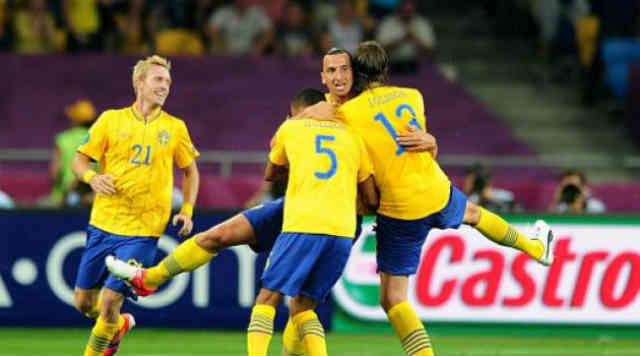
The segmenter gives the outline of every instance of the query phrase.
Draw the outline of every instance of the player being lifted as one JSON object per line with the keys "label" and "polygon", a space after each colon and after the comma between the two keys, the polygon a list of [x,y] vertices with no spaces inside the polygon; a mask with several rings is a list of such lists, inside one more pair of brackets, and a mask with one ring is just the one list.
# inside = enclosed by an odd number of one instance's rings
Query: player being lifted
{"label": "player being lifted", "polygon": [[399,142],[400,133],[405,132],[408,125],[426,131],[425,109],[422,95],[415,89],[386,85],[389,62],[386,52],[378,43],[371,41],[360,44],[354,57],[357,78],[356,83],[361,94],[335,109],[330,104],[321,103],[309,108],[302,115],[328,118],[337,117],[362,136],[373,163],[380,194],[380,204],[377,214],[377,261],[381,284],[381,303],[406,353],[410,355],[432,355],[433,351],[429,338],[423,325],[407,299],[408,277],[417,271],[422,246],[431,228],[458,228],[462,223],[471,225],[491,241],[523,251],[544,265],[550,265],[553,260],[553,236],[548,225],[540,220],[536,222],[534,238],[529,238],[511,226],[501,217],[468,201],[465,195],[452,185],[435,160],[435,151],[428,153],[409,152]]}
{"label": "player being lifted", "polygon": [[[199,154],[192,144],[185,123],[163,111],[162,107],[169,94],[171,84],[170,63],[162,57],[152,56],[138,62],[133,71],[132,79],[136,100],[133,105],[125,108],[105,111],[91,128],[84,142],[80,145],[72,167],[78,178],[91,185],[96,194],[87,231],[87,243],[78,270],[75,292],[75,304],[78,310],[96,321],[85,351],[85,355],[112,355],[118,350],[120,338],[136,324],[130,314],[119,314],[124,300],[130,289],[121,281],[108,274],[104,261],[106,255],[114,255],[123,260],[146,266],[154,262],[158,238],[164,231],[171,212],[171,196],[173,189],[173,162],[183,171],[183,187],[185,202],[180,212],[174,216],[173,223],[184,222],[180,235],[189,234],[193,226],[191,217],[198,190],[199,176],[195,160]],[[100,174],[93,170],[90,165],[91,158],[99,163]]]}

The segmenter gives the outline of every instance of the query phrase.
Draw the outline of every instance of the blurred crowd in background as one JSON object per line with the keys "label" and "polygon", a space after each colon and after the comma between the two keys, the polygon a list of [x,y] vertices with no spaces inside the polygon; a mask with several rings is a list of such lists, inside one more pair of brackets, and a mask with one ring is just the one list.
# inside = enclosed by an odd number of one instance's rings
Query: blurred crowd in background
{"label": "blurred crowd in background", "polygon": [[[545,80],[560,82],[577,81],[585,105],[593,105],[601,98],[613,98],[616,103],[625,103],[629,89],[629,64],[640,59],[640,44],[636,39],[640,33],[640,0],[483,0],[475,2],[473,8],[482,10],[469,13],[469,2],[460,0],[298,0],[0,0],[0,51],[29,55],[55,53],[103,53],[141,56],[152,53],[168,56],[237,55],[272,57],[319,56],[334,46],[353,51],[363,40],[376,39],[389,50],[394,72],[414,73],[423,59],[437,60],[437,34],[432,23],[433,9],[439,6],[454,8],[461,16],[475,16],[497,35],[520,39],[534,48],[544,66]],[[54,189],[50,198],[54,205],[74,205],[79,202],[90,202],[88,187],[79,187],[68,169],[73,143],[83,136],[96,114],[91,102],[81,100],[69,106],[66,111],[72,125],[70,129],[56,136],[53,158],[49,168]],[[583,172],[571,170],[560,175],[550,212],[600,213],[606,211],[604,204],[591,196]],[[465,191],[471,199],[501,212],[521,212],[522,208],[510,192],[492,187],[491,173],[486,167],[474,166],[469,169],[465,182]],[[0,205],[11,206],[10,199],[0,193]],[[77,195],[69,196],[68,191],[78,191]],[[271,191],[267,186],[261,192]]]}

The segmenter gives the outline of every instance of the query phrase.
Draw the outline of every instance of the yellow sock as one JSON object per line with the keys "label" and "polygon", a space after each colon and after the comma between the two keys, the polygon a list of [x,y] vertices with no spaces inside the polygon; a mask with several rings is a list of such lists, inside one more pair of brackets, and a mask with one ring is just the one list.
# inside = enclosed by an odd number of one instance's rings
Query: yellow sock
{"label": "yellow sock", "polygon": [[323,356],[327,356],[327,350],[324,329],[317,316],[313,310],[309,310],[293,315],[292,322],[296,327],[305,347],[307,351],[306,355]]}
{"label": "yellow sock", "polygon": [[262,304],[258,304],[253,307],[249,326],[247,332],[247,340],[248,356],[262,356],[266,355],[273,332],[273,323],[275,315],[275,309],[273,306]]}
{"label": "yellow sock", "polygon": [[105,321],[102,317],[98,317],[95,325],[92,330],[89,340],[84,352],[84,356],[93,355],[102,355],[105,349],[108,345],[118,330],[118,322],[114,323],[109,323]]}
{"label": "yellow sock", "polygon": [[306,354],[304,346],[297,329],[290,318],[287,322],[285,329],[283,333],[283,355],[288,356],[298,356]]}
{"label": "yellow sock", "polygon": [[182,243],[177,247],[165,258],[161,262],[155,266],[147,269],[144,281],[146,286],[153,287],[159,286],[178,274],[187,271],[192,271],[205,264],[218,254],[211,254],[196,243],[196,239],[198,235],[196,235]]}
{"label": "yellow sock", "polygon": [[429,337],[422,323],[409,303],[410,302],[403,302],[396,305],[389,310],[388,315],[390,322],[396,333],[396,335],[401,342],[404,350],[407,355],[431,356],[435,354],[431,345]]}
{"label": "yellow sock", "polygon": [[88,317],[92,319],[97,319],[100,314],[101,310],[102,298],[102,291],[100,291],[92,307],[91,311],[85,314]]}
{"label": "yellow sock", "polygon": [[541,241],[530,239],[507,223],[503,218],[483,208],[480,208],[481,212],[480,219],[476,227],[484,236],[499,244],[515,248],[524,252],[535,259],[539,259],[543,253],[543,245]]}

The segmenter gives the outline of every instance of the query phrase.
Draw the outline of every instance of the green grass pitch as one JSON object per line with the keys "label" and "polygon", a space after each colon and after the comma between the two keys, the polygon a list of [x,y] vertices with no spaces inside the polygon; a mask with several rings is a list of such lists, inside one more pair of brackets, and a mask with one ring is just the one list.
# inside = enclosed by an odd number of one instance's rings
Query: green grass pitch
{"label": "green grass pitch", "polygon": [[[501,336],[466,333],[462,336],[449,333],[430,332],[436,354],[446,355],[640,355],[640,340],[629,336],[619,338],[614,335],[576,337],[546,336],[517,336],[513,335]],[[246,343],[245,334],[241,332],[226,332],[206,330],[162,329],[135,329],[124,339],[119,355],[246,355]],[[2,342],[1,355],[62,355],[81,354],[88,337],[89,329],[37,328],[0,328],[0,338]],[[357,334],[329,333],[327,339],[329,354],[340,355],[403,355],[399,342],[391,334]],[[270,346],[269,355],[281,355],[281,333],[275,333]]]}

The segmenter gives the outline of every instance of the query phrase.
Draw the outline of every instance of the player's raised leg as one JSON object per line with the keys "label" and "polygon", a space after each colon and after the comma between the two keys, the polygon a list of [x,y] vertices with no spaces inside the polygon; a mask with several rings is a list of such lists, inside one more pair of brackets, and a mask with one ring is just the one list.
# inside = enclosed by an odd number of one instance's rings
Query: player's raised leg
{"label": "player's raised leg", "polygon": [[129,281],[140,296],[145,296],[154,292],[160,286],[177,274],[187,271],[192,271],[205,264],[215,257],[221,249],[231,246],[245,244],[255,244],[256,240],[253,228],[246,216],[239,214],[183,242],[158,264],[147,269],[140,268],[129,265],[123,261],[112,258],[106,260],[107,269],[117,277]]}
{"label": "player's raised leg", "polygon": [[554,245],[553,234],[549,226],[543,220],[538,220],[535,224],[535,229],[534,236],[530,238],[511,226],[500,216],[471,202],[467,202],[466,209],[464,215],[464,223],[474,227],[486,237],[492,241],[502,245],[512,247],[524,252],[542,264],[547,266],[552,264],[554,259]]}

